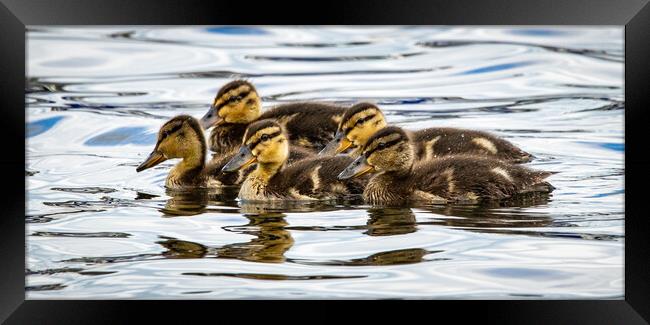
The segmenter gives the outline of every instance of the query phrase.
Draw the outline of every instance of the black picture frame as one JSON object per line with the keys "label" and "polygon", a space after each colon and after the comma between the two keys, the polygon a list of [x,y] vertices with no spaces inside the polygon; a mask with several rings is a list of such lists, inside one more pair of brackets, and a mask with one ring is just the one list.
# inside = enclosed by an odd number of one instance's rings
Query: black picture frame
{"label": "black picture frame", "polygon": [[[382,0],[348,3],[342,1],[306,2],[290,2],[143,0],[0,0],[0,100],[2,115],[0,119],[0,169],[3,181],[1,201],[3,212],[0,223],[0,320],[12,324],[51,323],[130,323],[141,317],[149,321],[158,316],[167,321],[189,321],[195,317],[213,316],[215,321],[224,321],[224,317],[249,321],[253,315],[271,321],[283,321],[291,318],[306,321],[316,317],[320,320],[351,320],[354,316],[343,316],[338,312],[346,307],[364,322],[370,317],[422,315],[438,322],[449,317],[456,322],[475,320],[499,323],[647,324],[650,319],[650,225],[643,203],[650,183],[647,128],[650,114],[650,7],[647,0],[574,0],[568,1],[540,0],[440,1],[412,0],[394,1]],[[234,301],[81,301],[25,300],[25,198],[27,194],[22,172],[25,168],[25,25],[135,25],[168,25],[279,24],[288,25],[311,24],[342,25],[354,24],[373,25],[389,24],[430,25],[625,25],[625,300],[537,301],[423,301],[397,302],[385,307],[386,301],[375,301],[362,307],[338,301],[301,303],[300,312],[313,317],[296,317],[287,302],[269,301],[246,302],[246,313],[233,312]]]}

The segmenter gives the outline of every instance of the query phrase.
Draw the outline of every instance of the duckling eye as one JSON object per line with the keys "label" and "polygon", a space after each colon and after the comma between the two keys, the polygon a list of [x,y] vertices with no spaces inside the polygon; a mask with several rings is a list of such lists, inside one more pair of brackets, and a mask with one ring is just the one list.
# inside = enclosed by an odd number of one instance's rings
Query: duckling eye
{"label": "duckling eye", "polygon": [[268,140],[269,139],[269,135],[265,134],[264,133],[261,137],[261,140],[264,141]]}
{"label": "duckling eye", "polygon": [[230,97],[229,100],[230,101],[234,102],[238,102],[243,98],[240,96],[232,96],[234,97]]}
{"label": "duckling eye", "polygon": [[386,146],[386,143],[379,143],[377,147],[377,148],[381,149],[386,148],[387,144]]}

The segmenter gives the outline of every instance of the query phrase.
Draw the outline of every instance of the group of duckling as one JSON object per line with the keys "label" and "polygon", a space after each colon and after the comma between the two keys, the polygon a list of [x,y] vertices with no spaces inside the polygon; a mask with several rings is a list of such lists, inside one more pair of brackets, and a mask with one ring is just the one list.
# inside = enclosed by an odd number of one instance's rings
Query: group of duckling
{"label": "group of duckling", "polygon": [[[238,198],[247,201],[306,200],[329,200],[360,193],[368,205],[402,205],[414,202],[437,204],[506,199],[521,193],[536,192],[551,192],[554,188],[545,180],[552,172],[534,170],[517,164],[532,161],[532,156],[509,142],[486,132],[453,128],[434,128],[412,131],[388,125],[380,108],[370,103],[360,103],[347,107],[325,103],[301,102],[280,105],[262,112],[261,98],[252,83],[236,79],[220,89],[209,110],[200,121],[188,115],[176,116],[164,124],[158,132],[157,142],[152,153],[136,170],[140,172],[169,159],[178,158],[183,159],[172,168],[166,180],[166,186],[170,189],[240,185]],[[210,129],[209,148],[215,155],[206,163],[208,148],[203,132]]]}

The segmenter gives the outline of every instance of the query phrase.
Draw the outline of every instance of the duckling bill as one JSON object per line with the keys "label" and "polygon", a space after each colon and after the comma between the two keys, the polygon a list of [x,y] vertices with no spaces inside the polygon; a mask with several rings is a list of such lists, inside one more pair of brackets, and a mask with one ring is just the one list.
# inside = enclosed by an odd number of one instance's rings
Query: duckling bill
{"label": "duckling bill", "polygon": [[493,158],[464,155],[449,156],[434,160],[416,161],[414,148],[407,133],[399,127],[386,127],[375,133],[362,148],[360,155],[337,176],[340,180],[352,179],[367,174],[375,174],[369,181],[363,192],[364,201],[370,204],[391,205],[401,205],[415,201],[439,204],[453,202],[477,202],[483,200],[497,200],[506,199],[520,193],[537,192],[549,193],[554,189],[545,179],[553,173],[534,170],[518,165],[513,165]]}
{"label": "duckling bill", "polygon": [[207,130],[213,128],[210,135],[210,149],[218,154],[226,154],[238,148],[248,125],[253,122],[265,119],[272,119],[283,126],[292,145],[313,149],[320,150],[331,140],[336,130],[338,123],[346,108],[341,106],[325,103],[306,102],[285,104],[276,106],[262,113],[261,99],[252,83],[244,80],[235,80],[223,86],[217,94],[210,108],[200,121],[203,128]]}
{"label": "duckling bill", "polygon": [[[467,154],[490,157],[512,163],[523,163],[531,160],[533,156],[505,140],[483,131],[452,128],[429,128],[410,132],[418,159],[427,159],[438,158],[450,155]],[[387,126],[384,115],[378,107],[370,103],[360,103],[348,108],[342,118],[333,139],[318,155],[333,155],[351,149],[351,155],[355,157],[359,155],[361,149],[375,132]]]}
{"label": "duckling bill", "polygon": [[252,123],[247,129],[240,151],[221,169],[225,172],[235,171],[255,163],[257,168],[246,177],[240,188],[239,199],[253,201],[294,200],[324,200],[335,199],[344,195],[361,193],[365,182],[363,179],[337,180],[336,175],[352,162],[351,158],[343,156],[305,159],[289,165],[286,164],[289,148],[288,138],[280,123],[268,120]]}

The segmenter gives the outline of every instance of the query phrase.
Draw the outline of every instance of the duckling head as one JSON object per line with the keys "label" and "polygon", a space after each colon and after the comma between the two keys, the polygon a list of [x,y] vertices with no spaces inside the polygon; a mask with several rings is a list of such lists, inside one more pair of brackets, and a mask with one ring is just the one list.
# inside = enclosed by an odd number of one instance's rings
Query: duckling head
{"label": "duckling head", "polygon": [[222,171],[227,172],[232,172],[245,167],[253,163],[258,163],[258,166],[268,166],[276,169],[282,166],[288,158],[289,154],[289,147],[287,135],[279,124],[270,120],[263,120],[251,124],[247,129],[245,133],[243,142],[238,153],[223,167]]}
{"label": "duckling head", "polygon": [[361,155],[356,159],[342,172],[337,177],[342,180],[360,176],[367,173],[400,172],[405,172],[410,170],[413,165],[415,155],[413,147],[407,134],[400,127],[386,127],[373,134],[361,151]]}
{"label": "duckling head", "polygon": [[386,121],[382,112],[376,105],[364,102],[355,105],[346,110],[339,124],[335,137],[318,155],[332,155],[340,153],[350,147],[363,147],[374,133],[386,126]]}
{"label": "duckling head", "polygon": [[137,172],[154,167],[166,160],[174,158],[181,158],[194,161],[198,165],[202,164],[207,149],[205,139],[201,128],[198,121],[190,115],[181,115],[173,118],[164,124],[160,129],[158,133],[157,142],[154,149],[146,160],[136,168]]}
{"label": "duckling head", "polygon": [[225,85],[219,90],[209,110],[202,118],[200,122],[202,127],[206,130],[214,126],[226,123],[231,123],[246,124],[256,120],[261,114],[261,100],[255,88],[250,82],[243,80],[235,80]]}

